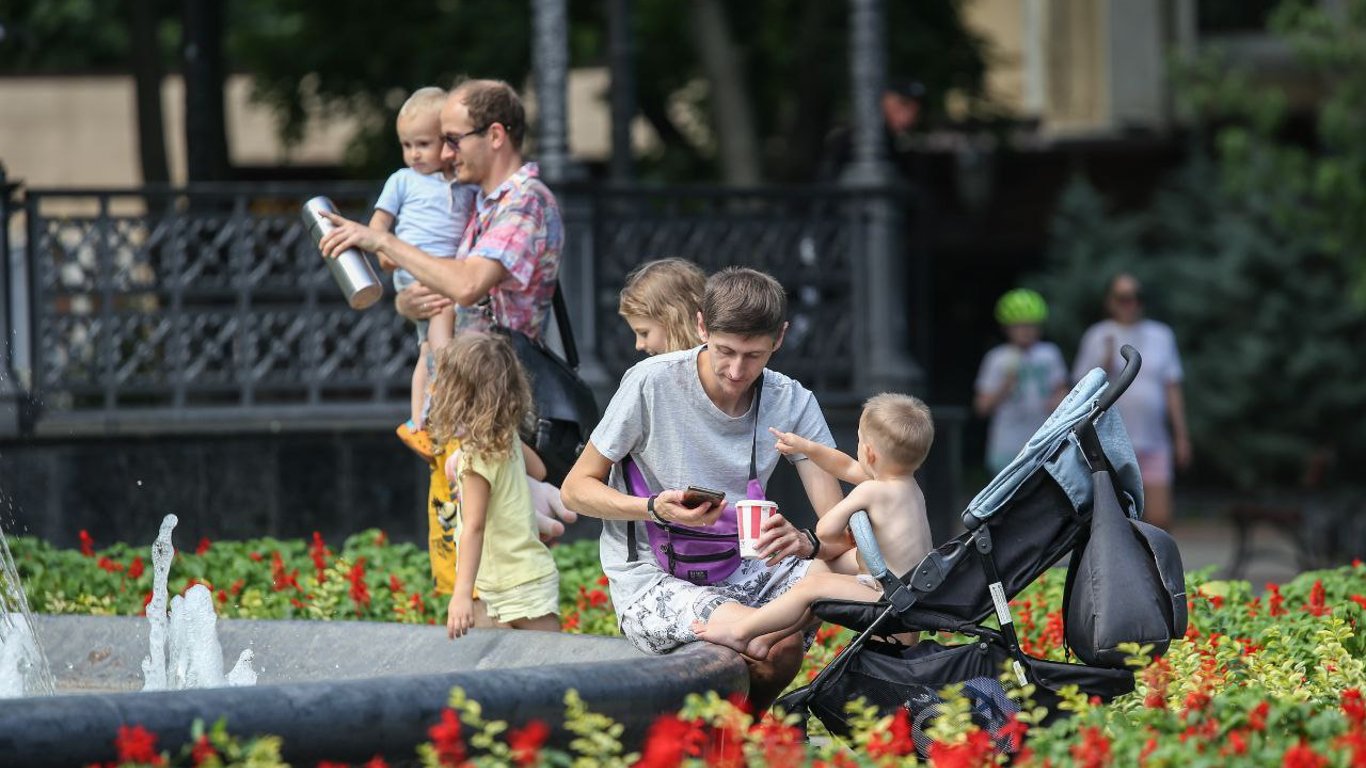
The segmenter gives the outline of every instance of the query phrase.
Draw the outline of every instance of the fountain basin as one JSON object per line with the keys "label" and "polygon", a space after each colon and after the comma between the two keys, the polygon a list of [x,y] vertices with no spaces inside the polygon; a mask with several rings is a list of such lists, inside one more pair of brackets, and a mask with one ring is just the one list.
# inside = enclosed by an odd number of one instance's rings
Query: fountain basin
{"label": "fountain basin", "polygon": [[516,725],[538,718],[552,727],[551,743],[566,743],[569,737],[560,726],[565,692],[576,689],[592,711],[604,713],[624,726],[626,743],[638,742],[658,714],[678,709],[687,693],[714,690],[724,695],[747,691],[746,666],[738,654],[711,644],[694,643],[666,656],[646,656],[621,638],[505,630],[477,630],[455,642],[446,639],[444,627],[352,622],[218,620],[218,633],[228,665],[244,647],[254,649],[257,686],[141,693],[141,662],[147,651],[147,621],[130,617],[37,616],[35,622],[57,680],[58,697],[0,700],[0,765],[63,766],[113,760],[113,740],[120,725],[140,725],[158,734],[158,746],[174,750],[189,741],[192,721],[226,718],[229,731],[237,735],[281,735],[286,759],[297,764],[329,759],[359,762],[380,754],[393,760],[410,759],[447,702],[450,689],[459,686],[482,705],[485,719],[505,719]]}

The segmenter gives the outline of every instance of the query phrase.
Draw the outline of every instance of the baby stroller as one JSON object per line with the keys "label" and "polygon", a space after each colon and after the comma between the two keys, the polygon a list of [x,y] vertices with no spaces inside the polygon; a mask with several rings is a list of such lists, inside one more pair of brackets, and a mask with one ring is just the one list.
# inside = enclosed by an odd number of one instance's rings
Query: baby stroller
{"label": "baby stroller", "polygon": [[[1078,384],[1025,446],[1020,455],[971,502],[962,517],[966,532],[928,554],[910,574],[888,573],[865,513],[857,513],[851,528],[869,571],[884,587],[881,602],[818,601],[812,608],[818,617],[860,632],[810,684],[783,697],[775,705],[788,713],[813,714],[837,737],[847,737],[851,728],[844,705],[861,696],[884,716],[906,707],[918,750],[924,755],[930,742],[923,732],[939,711],[941,688],[961,682],[977,725],[994,734],[1018,708],[998,679],[1008,664],[1019,684],[1034,683],[1034,700],[1054,711],[1058,691],[1068,684],[1105,701],[1134,690],[1134,678],[1117,646],[1124,642],[1152,643],[1157,656],[1187,629],[1184,575],[1174,541],[1163,531],[1141,522],[1142,487],[1132,447],[1120,418],[1109,409],[1137,375],[1142,360],[1131,346],[1121,350],[1127,365],[1112,385],[1097,368]],[[1007,602],[1067,554],[1072,553],[1064,599],[1065,633],[1070,650],[1083,664],[1038,659],[1021,651]],[[875,639],[903,632],[941,630],[969,635],[973,642],[945,646],[929,639],[908,647]],[[999,735],[996,748],[1007,750],[1008,739]],[[981,625],[995,615],[999,629]]]}

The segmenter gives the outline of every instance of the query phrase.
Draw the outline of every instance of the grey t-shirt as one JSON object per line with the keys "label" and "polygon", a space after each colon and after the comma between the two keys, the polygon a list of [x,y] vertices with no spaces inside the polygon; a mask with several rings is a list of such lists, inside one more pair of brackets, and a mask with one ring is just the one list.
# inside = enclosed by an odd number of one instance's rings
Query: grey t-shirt
{"label": "grey t-shirt", "polygon": [[[652,492],[701,485],[724,491],[729,502],[745,498],[756,423],[753,406],[743,416],[731,417],[715,406],[704,391],[696,368],[701,347],[651,357],[628,370],[590,439],[594,447],[614,464],[631,455]],[[780,455],[767,428],[789,431],[833,448],[833,438],[815,397],[798,382],[782,374],[765,369],[758,425],[756,464],[759,480],[766,486]],[[600,549],[603,568],[611,583],[611,596],[616,606],[630,605],[641,593],[667,577],[650,552],[644,529],[637,529],[637,559],[628,563],[626,534],[629,521],[604,520]],[[612,471],[608,483],[615,489],[628,493],[618,464]]]}

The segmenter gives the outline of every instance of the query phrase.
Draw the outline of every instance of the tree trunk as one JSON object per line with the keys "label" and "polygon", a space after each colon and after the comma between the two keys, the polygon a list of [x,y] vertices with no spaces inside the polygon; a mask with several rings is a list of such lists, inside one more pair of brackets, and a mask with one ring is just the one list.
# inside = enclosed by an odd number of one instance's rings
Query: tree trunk
{"label": "tree trunk", "polygon": [[152,0],[131,0],[130,8],[131,67],[134,79],[140,167],[144,183],[164,183],[170,180],[166,155],[161,94],[163,76],[157,34],[157,18],[152,6]]}
{"label": "tree trunk", "polygon": [[694,0],[691,14],[693,41],[710,88],[711,116],[719,152],[723,180],[730,185],[755,185],[761,181],[761,162],[757,132],[750,110],[751,103],[740,53],[731,36],[723,5],[717,0]]}
{"label": "tree trunk", "polygon": [[188,180],[193,181],[215,181],[227,179],[229,174],[228,150],[225,129],[224,90],[224,75],[222,58],[223,8],[216,0],[185,0],[184,35],[185,122]]}

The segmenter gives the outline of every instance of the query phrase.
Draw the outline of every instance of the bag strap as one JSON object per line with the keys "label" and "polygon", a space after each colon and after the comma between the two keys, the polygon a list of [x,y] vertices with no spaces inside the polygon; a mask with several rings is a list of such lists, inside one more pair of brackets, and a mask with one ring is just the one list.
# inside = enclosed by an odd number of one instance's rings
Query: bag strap
{"label": "bag strap", "polygon": [[749,469],[749,480],[758,480],[757,465],[757,442],[759,429],[761,397],[764,383],[764,373],[762,369],[756,384],[753,404],[754,412],[754,426]]}
{"label": "bag strap", "polygon": [[[764,379],[763,371],[760,372],[754,397],[753,406],[755,418],[751,447],[750,466],[750,480],[757,481],[757,443],[759,428],[759,418]],[[629,492],[637,496],[641,490],[648,494],[648,487],[639,469],[629,455],[621,461],[623,476]],[[626,536],[627,554],[627,562],[637,562],[637,545],[636,522],[644,521],[628,521]]]}
{"label": "bag strap", "polygon": [[579,357],[570,317],[564,297],[561,283],[557,277],[553,298],[552,307],[566,362],[573,369],[577,369],[579,364]]}

